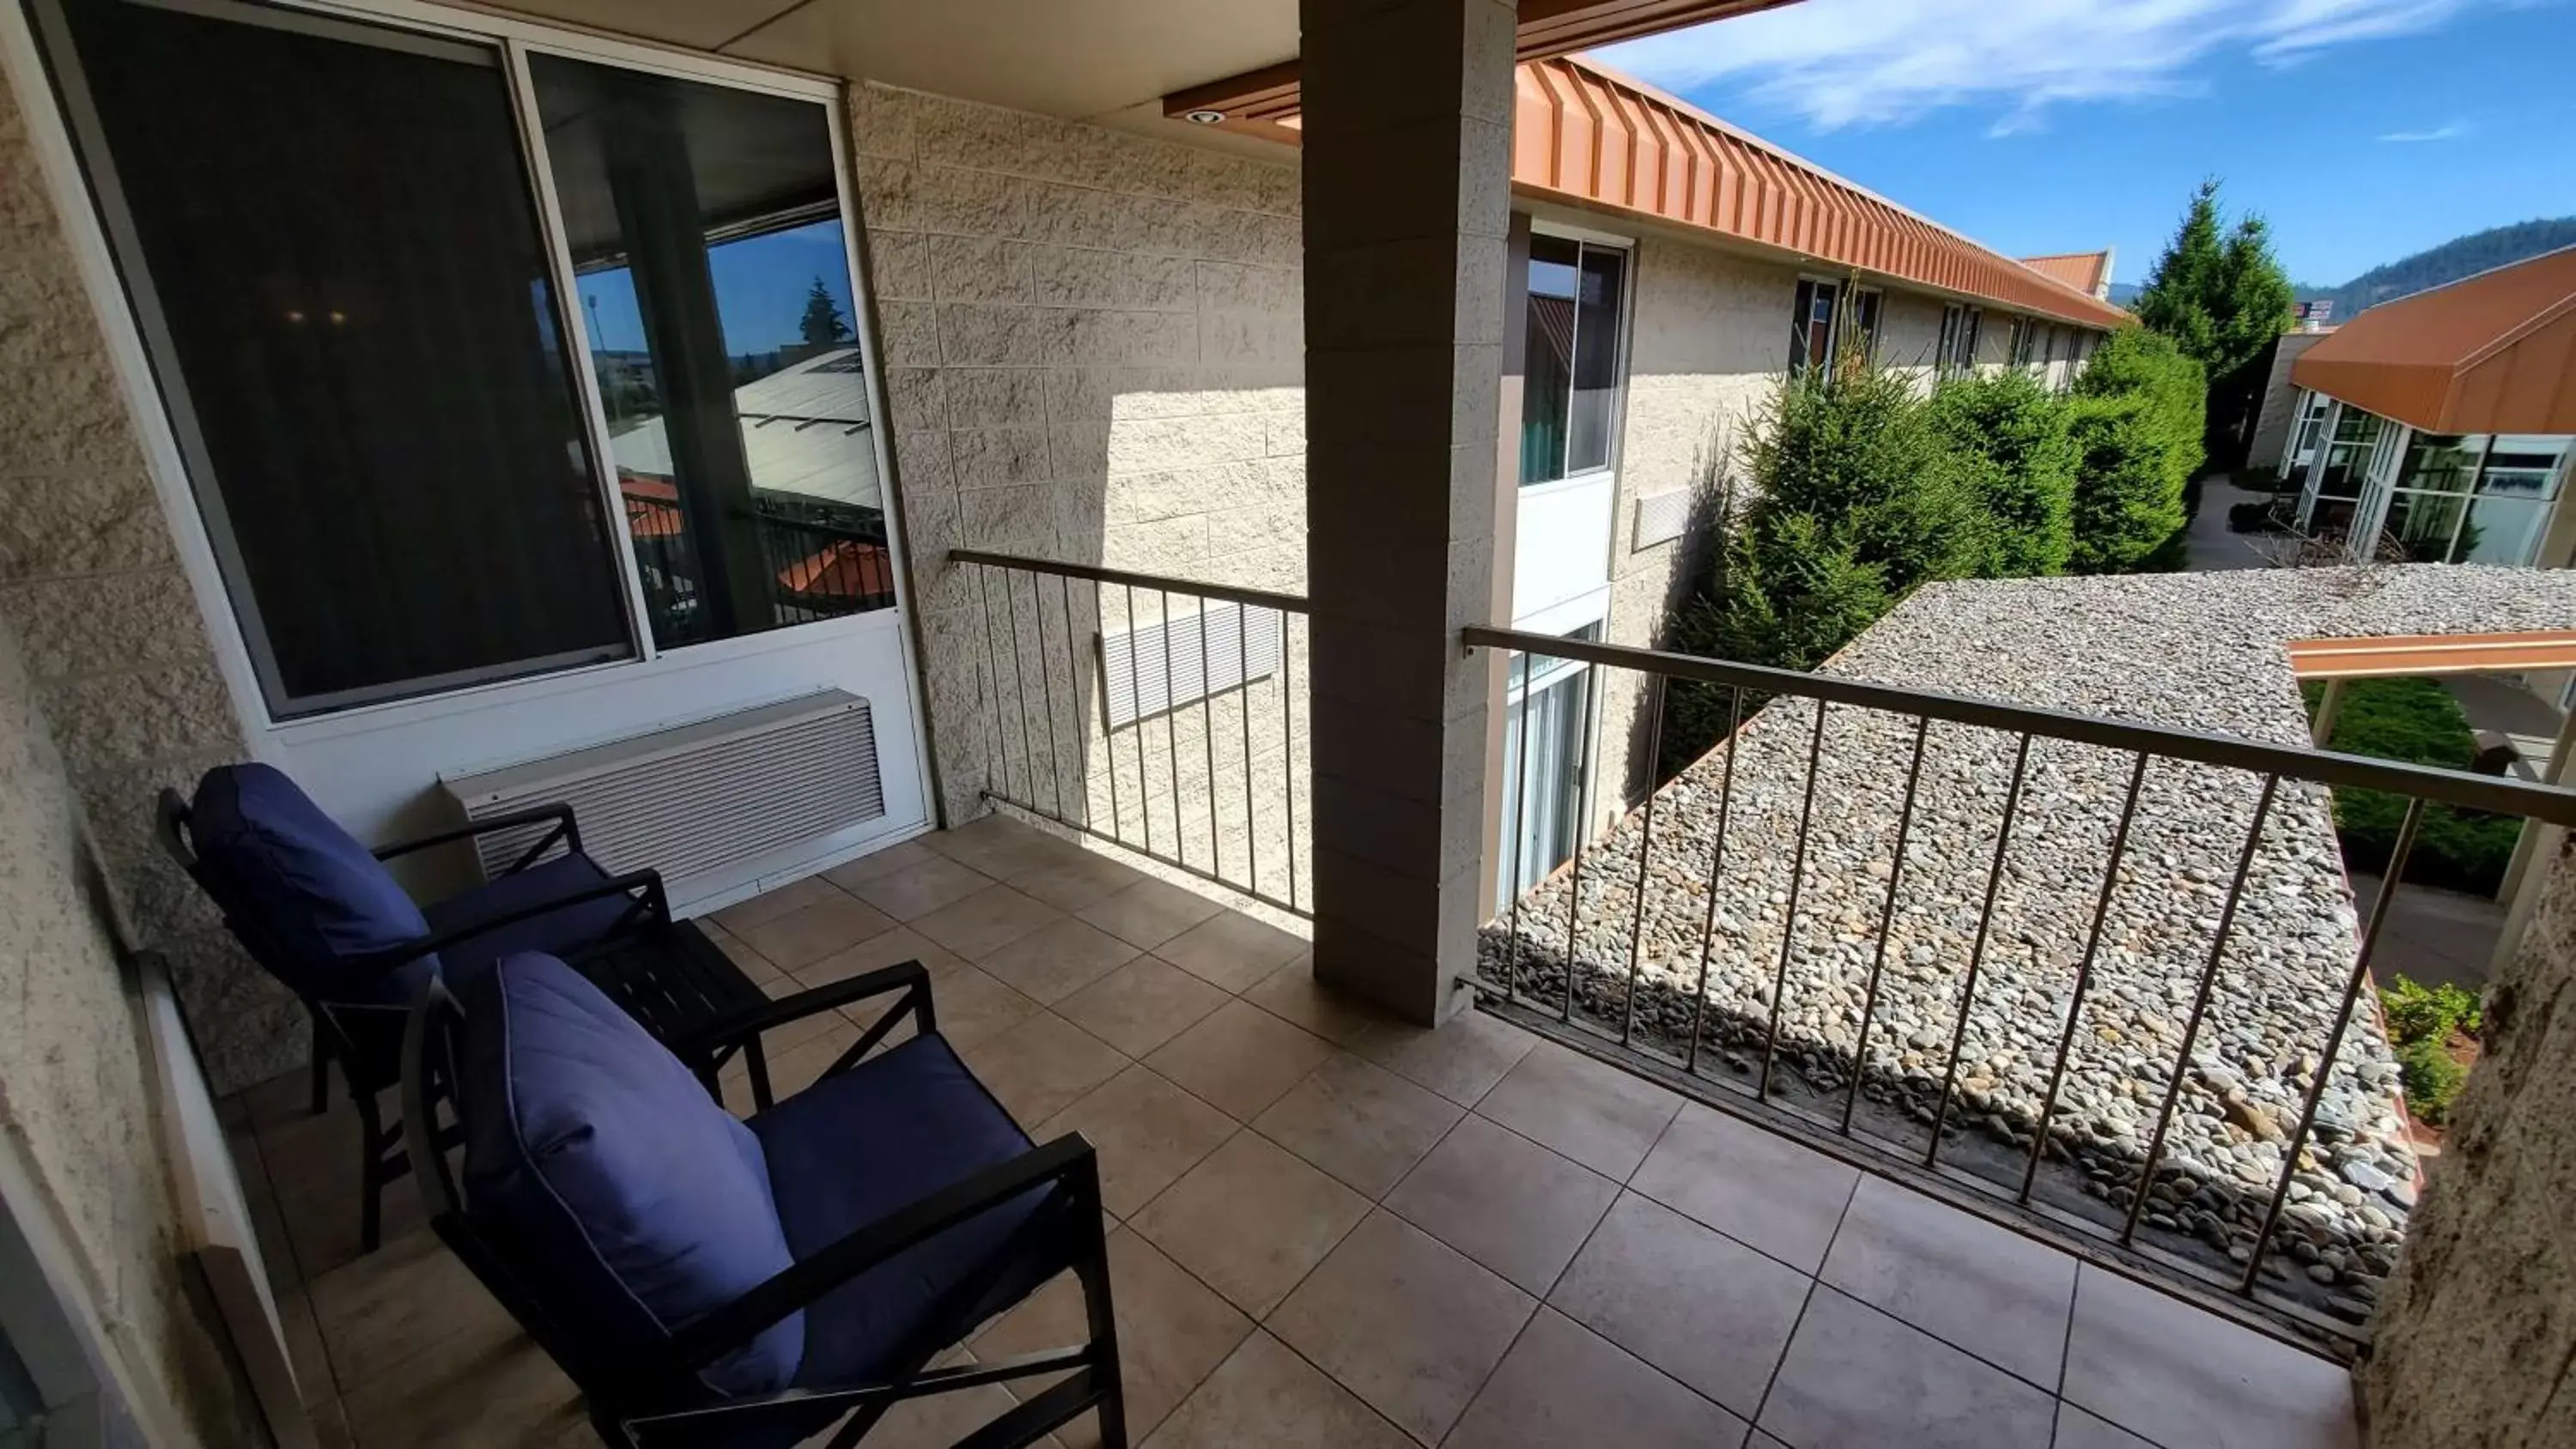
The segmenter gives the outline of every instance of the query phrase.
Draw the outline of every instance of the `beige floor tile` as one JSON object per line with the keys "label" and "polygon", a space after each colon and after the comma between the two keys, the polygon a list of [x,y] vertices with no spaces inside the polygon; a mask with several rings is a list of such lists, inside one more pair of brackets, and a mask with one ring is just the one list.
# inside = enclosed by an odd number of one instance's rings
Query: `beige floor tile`
{"label": "beige floor tile", "polygon": [[[360,1258],[362,1129],[356,1112],[341,1098],[325,1116],[295,1118],[259,1136],[258,1145],[275,1197],[276,1210],[292,1252],[294,1268],[307,1282]],[[416,1182],[406,1177],[387,1186],[381,1195],[385,1240],[424,1229],[427,1221]],[[393,1092],[380,1096],[389,1123],[396,1111]]]}
{"label": "beige floor tile", "polygon": [[1075,912],[1151,878],[1105,854],[1084,850],[1074,857],[1017,875],[1011,882],[1017,889],[1060,910]]}
{"label": "beige floor tile", "polygon": [[2349,1374],[2334,1364],[2110,1273],[2086,1266],[2079,1271],[2062,1391],[2067,1402],[2162,1445],[2209,1449],[2345,1449],[2358,1442]]}
{"label": "beige floor tile", "polygon": [[[302,1066],[262,1081],[225,1098],[219,1106],[226,1127],[245,1124],[261,1132],[309,1115],[310,1080],[307,1068]],[[336,1072],[331,1076],[326,1094],[326,1106],[344,1090]]]}
{"label": "beige floor tile", "polygon": [[353,1449],[354,1443],[343,1406],[336,1399],[307,1406],[314,1432],[316,1449]]}
{"label": "beige floor tile", "polygon": [[1322,985],[1314,979],[1310,952],[1302,952],[1243,994],[1243,998],[1322,1038],[1349,1048],[1373,1028],[1392,1020],[1385,1012],[1364,1000]]}
{"label": "beige floor tile", "polygon": [[1148,951],[1156,948],[1222,909],[1217,901],[1157,879],[1149,879],[1087,905],[1075,913],[1083,919]]}
{"label": "beige floor tile", "polygon": [[1258,984],[1283,964],[1307,948],[1304,940],[1243,913],[1224,910],[1156,947],[1156,955],[1230,992],[1240,993]]}
{"label": "beige floor tile", "polygon": [[995,884],[993,879],[945,856],[934,856],[890,872],[853,883],[848,888],[850,893],[899,921],[913,921]]}
{"label": "beige floor tile", "polygon": [[1126,1057],[1054,1014],[1041,1011],[969,1048],[959,1048],[971,1070],[1023,1127],[1045,1121],[1129,1065]]}
{"label": "beige floor tile", "polygon": [[818,876],[807,876],[716,911],[712,917],[716,924],[737,937],[743,937],[747,927],[780,916],[838,893],[837,888]]}
{"label": "beige floor tile", "polygon": [[1470,1108],[1538,1043],[1538,1037],[1471,1007],[1434,1030],[1383,1020],[1345,1044],[1355,1053]]}
{"label": "beige floor tile", "polygon": [[1347,1052],[1336,1052],[1256,1119],[1252,1125],[1263,1134],[1371,1198],[1381,1197],[1435,1146],[1464,1113],[1457,1105]]}
{"label": "beige floor tile", "polygon": [[[774,1100],[783,1101],[809,1088],[860,1037],[862,1028],[837,1013],[825,1013],[817,1018],[826,1025],[794,1046],[781,1050],[772,1047],[767,1053],[767,1071]],[[725,1097],[728,1104],[738,1107],[748,1098],[747,1086],[739,1096],[728,1083]]]}
{"label": "beige floor tile", "polygon": [[1067,1132],[1079,1132],[1094,1145],[1099,1157],[1104,1205],[1116,1217],[1130,1216],[1239,1130],[1232,1119],[1143,1066],[1131,1066],[1031,1131],[1032,1138],[1043,1143]]}
{"label": "beige floor tile", "polygon": [[342,1401],[353,1437],[363,1449],[448,1449],[462,1444],[507,1449],[555,1449],[574,1436],[589,1437],[585,1412],[575,1386],[530,1339],[516,1334],[496,1342],[467,1337],[444,1341],[409,1357]]}
{"label": "beige floor tile", "polygon": [[1058,1003],[1057,1011],[1131,1056],[1144,1057],[1225,1004],[1226,994],[1198,978],[1149,955],[1130,960],[1106,976]]}
{"label": "beige floor tile", "polygon": [[1899,1443],[1924,1449],[2047,1449],[2054,1431],[2055,1403],[2050,1395],[1940,1341],[1828,1288],[1819,1287],[1800,1322],[1758,1419],[1765,1431],[1804,1449],[1862,1449]]}
{"label": "beige floor tile", "polygon": [[2153,1444],[2062,1401],[2058,1406],[2058,1418],[2052,1449],[2157,1449]]}
{"label": "beige floor tile", "polygon": [[1861,1175],[1854,1169],[1801,1145],[1694,1102],[1683,1107],[1630,1180],[1631,1188],[1811,1274],[1820,1266]]}
{"label": "beige floor tile", "polygon": [[1862,1179],[1819,1277],[1845,1293],[2054,1393],[2059,1380],[2077,1271],[2076,1260],[2039,1242],[1878,1178]]}
{"label": "beige floor tile", "polygon": [[1533,1294],[1547,1294],[1619,1195],[1617,1183],[1472,1114],[1464,1119],[1385,1199],[1390,1209]]}
{"label": "beige floor tile", "polygon": [[1255,1118],[1325,1060],[1334,1049],[1328,1044],[1266,1012],[1237,1001],[1230,1001],[1148,1057],[1149,1065],[1241,1121]]}
{"label": "beige floor tile", "polygon": [[1268,1314],[1368,1211],[1367,1200],[1256,1134],[1238,1133],[1133,1217],[1129,1225],[1232,1303],[1257,1317]]}
{"label": "beige floor tile", "polygon": [[1678,1094],[1590,1057],[1550,1043],[1540,1043],[1475,1105],[1478,1113],[1606,1175],[1623,1181],[1636,1169],[1684,1103]]}
{"label": "beige floor tile", "polygon": [[974,967],[960,966],[942,973],[931,983],[934,1015],[938,1031],[961,1054],[1038,1014],[1044,1008]]}
{"label": "beige floor tile", "polygon": [[781,969],[735,935],[718,924],[713,917],[706,917],[697,922],[701,931],[750,980],[765,987],[783,975]]}
{"label": "beige floor tile", "polygon": [[907,927],[897,926],[796,970],[796,978],[807,987],[823,985],[909,961],[918,961],[936,977],[967,964],[964,959]]}
{"label": "beige floor tile", "polygon": [[922,837],[930,847],[998,880],[1031,873],[1062,863],[1081,851],[1081,847],[1008,817],[993,813],[953,830]]}
{"label": "beige floor tile", "polygon": [[1734,1449],[1746,1436],[1745,1422],[1553,1310],[1542,1307],[1447,1439],[1442,1449],[1548,1449],[1577,1444],[1617,1445],[1622,1449]]}
{"label": "beige floor tile", "polygon": [[1739,1416],[1753,1416],[1799,1316],[1812,1281],[1803,1275],[1632,1192],[1617,1202],[1548,1296],[1549,1304]]}
{"label": "beige floor tile", "polygon": [[978,962],[1007,945],[1065,918],[1064,914],[1004,885],[993,885],[912,921],[916,931],[968,960]]}
{"label": "beige floor tile", "polygon": [[849,861],[823,872],[824,878],[845,891],[852,890],[857,884],[945,858],[916,839],[900,842]]}
{"label": "beige floor tile", "polygon": [[1537,1300],[1392,1215],[1377,1209],[1352,1231],[1265,1321],[1265,1328],[1424,1443],[1436,1443],[1462,1413],[1534,1311]]}
{"label": "beige floor tile", "polygon": [[357,1395],[399,1363],[435,1345],[459,1353],[480,1352],[517,1337],[516,1327],[501,1307],[434,1234],[424,1229],[388,1241],[378,1252],[315,1277],[309,1286],[313,1309],[335,1379],[345,1398]]}
{"label": "beige floor tile", "polygon": [[792,974],[830,955],[891,929],[895,923],[881,911],[834,888],[828,895],[796,909],[747,926],[737,933],[742,941],[781,970]]}
{"label": "beige floor tile", "polygon": [[986,972],[1032,998],[1051,1005],[1096,982],[1139,955],[1135,946],[1072,917],[1058,916],[1032,932],[982,956],[980,964]]}
{"label": "beige floor tile", "polygon": [[1255,1331],[1144,1444],[1143,1449],[1413,1449],[1414,1442],[1349,1392],[1266,1333]]}
{"label": "beige floor tile", "polygon": [[[1131,1443],[1149,1434],[1253,1332],[1254,1323],[1133,1232],[1122,1229],[1109,1237],[1112,1295]],[[994,1359],[1078,1345],[1088,1334],[1079,1281],[1070,1273],[1059,1276],[973,1341],[978,1355]],[[1057,1432],[1068,1446],[1097,1442],[1096,1428],[1087,1417]],[[1029,1380],[1022,1395],[1043,1389],[1043,1381]]]}
{"label": "beige floor tile", "polygon": [[337,1400],[339,1391],[307,1291],[299,1286],[288,1292],[273,1295],[292,1372],[296,1377],[300,1400],[308,1406]]}

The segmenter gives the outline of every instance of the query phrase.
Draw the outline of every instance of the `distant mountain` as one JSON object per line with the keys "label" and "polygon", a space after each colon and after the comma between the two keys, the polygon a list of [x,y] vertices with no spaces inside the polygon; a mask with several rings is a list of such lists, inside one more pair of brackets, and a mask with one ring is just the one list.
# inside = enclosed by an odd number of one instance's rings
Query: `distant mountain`
{"label": "distant mountain", "polygon": [[[2342,322],[2369,306],[2415,293],[2576,243],[2576,216],[2526,221],[2469,234],[2368,271],[2339,286],[2301,286],[2296,290],[2300,301],[2331,300],[2331,322]],[[2113,300],[2120,301],[2120,288],[2113,288]]]}
{"label": "distant mountain", "polygon": [[2142,284],[2136,283],[2113,282],[2108,289],[2108,299],[2112,304],[2125,308],[2131,307],[2142,288]]}

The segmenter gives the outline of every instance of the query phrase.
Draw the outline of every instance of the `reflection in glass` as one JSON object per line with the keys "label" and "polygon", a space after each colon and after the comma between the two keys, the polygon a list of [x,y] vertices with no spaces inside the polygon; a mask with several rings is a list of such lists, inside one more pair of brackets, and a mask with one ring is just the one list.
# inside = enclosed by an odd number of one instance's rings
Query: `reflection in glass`
{"label": "reflection in glass", "polygon": [[2402,491],[2392,495],[2383,527],[2383,538],[2396,546],[2407,562],[2448,562],[2452,543],[2467,505],[2463,495]]}
{"label": "reflection in glass", "polygon": [[1618,371],[1620,316],[1624,254],[1608,248],[1585,246],[1582,254],[1578,286],[1574,389],[1571,413],[1567,471],[1573,474],[1609,465]]}
{"label": "reflection in glass", "polygon": [[2485,435],[2445,435],[2417,433],[2410,438],[2397,487],[2437,493],[2465,493],[2470,492],[2488,441]]}
{"label": "reflection in glass", "polygon": [[1524,484],[1544,482],[1607,466],[1617,390],[1624,252],[1543,235],[1531,237],[1526,301],[1520,479]]}
{"label": "reflection in glass", "polygon": [[861,352],[826,117],[820,104],[715,87],[554,56],[530,59],[628,526],[656,641],[666,648],[892,606],[895,588]]}
{"label": "reflection in glass", "polygon": [[2548,503],[2528,497],[2482,496],[2473,501],[2452,553],[2452,561],[2526,567],[2534,561],[2550,510]]}
{"label": "reflection in glass", "polygon": [[2318,495],[2322,498],[2352,499],[2359,496],[2364,473],[2373,448],[2385,424],[2378,416],[2356,408],[2346,407],[2338,419],[2319,478]]}

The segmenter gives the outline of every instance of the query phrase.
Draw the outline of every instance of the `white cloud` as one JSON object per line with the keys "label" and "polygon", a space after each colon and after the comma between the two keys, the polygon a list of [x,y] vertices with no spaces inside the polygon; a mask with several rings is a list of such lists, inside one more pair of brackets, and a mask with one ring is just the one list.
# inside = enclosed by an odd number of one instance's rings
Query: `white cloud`
{"label": "white cloud", "polygon": [[2056,103],[2196,95],[2195,63],[2220,51],[2249,54],[2268,65],[2290,67],[2333,45],[2431,30],[2476,0],[1840,0],[1808,0],[1608,48],[1603,61],[1673,90],[1722,79],[1747,84],[1758,101],[1790,111],[1825,129],[1897,123],[1949,104],[2001,104],[1995,135],[2035,129]]}
{"label": "white cloud", "polygon": [[2469,134],[2472,129],[2467,122],[2453,121],[2434,128],[2396,131],[2381,135],[2377,139],[2384,143],[2416,143],[2439,142],[2462,138]]}

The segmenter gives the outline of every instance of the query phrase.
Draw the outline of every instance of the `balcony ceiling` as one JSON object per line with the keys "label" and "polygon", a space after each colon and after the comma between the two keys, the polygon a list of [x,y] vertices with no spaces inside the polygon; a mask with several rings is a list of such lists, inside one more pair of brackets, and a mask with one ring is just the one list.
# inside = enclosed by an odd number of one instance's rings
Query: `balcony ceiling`
{"label": "balcony ceiling", "polygon": [[1292,59],[1299,50],[1296,0],[1040,0],[789,0],[520,0],[509,9],[598,30],[807,71],[880,81],[1067,118],[1106,118],[1147,107],[1159,118],[1161,96],[1178,89]]}

